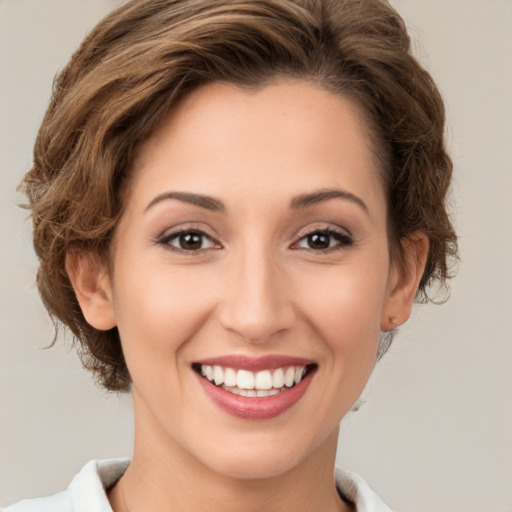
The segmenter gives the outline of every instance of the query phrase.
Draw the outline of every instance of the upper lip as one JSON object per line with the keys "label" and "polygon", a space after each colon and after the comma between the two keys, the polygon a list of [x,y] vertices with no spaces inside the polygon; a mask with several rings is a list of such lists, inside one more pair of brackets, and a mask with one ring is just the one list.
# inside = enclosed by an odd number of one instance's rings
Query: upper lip
{"label": "upper lip", "polygon": [[263,370],[269,370],[286,367],[295,366],[306,366],[316,364],[313,360],[297,357],[281,355],[269,355],[261,357],[253,357],[241,355],[227,355],[223,356],[202,359],[193,363],[199,365],[219,366],[256,372]]}

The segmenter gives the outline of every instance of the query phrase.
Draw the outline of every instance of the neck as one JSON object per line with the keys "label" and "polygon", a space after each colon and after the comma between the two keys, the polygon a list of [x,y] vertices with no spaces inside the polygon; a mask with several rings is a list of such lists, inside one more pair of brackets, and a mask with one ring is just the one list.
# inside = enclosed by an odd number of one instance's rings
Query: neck
{"label": "neck", "polygon": [[337,431],[331,433],[322,445],[298,464],[284,473],[264,478],[239,478],[221,474],[204,465],[167,437],[162,443],[162,437],[151,428],[149,433],[146,425],[141,425],[136,422],[134,454],[130,466],[118,483],[108,494],[114,512],[134,512],[142,510],[149,512],[194,512],[205,509],[210,512],[303,511],[315,511],[338,512],[352,509],[340,499],[336,491],[333,478],[337,437]]}
{"label": "neck", "polygon": [[284,475],[272,478],[255,480],[226,478],[216,474],[211,474],[206,478],[197,475],[185,476],[191,473],[185,465],[179,473],[171,469],[165,472],[166,476],[155,468],[141,463],[134,459],[124,476],[109,495],[114,512],[155,511],[168,512],[195,512],[199,510],[207,510],[211,512],[304,511],[348,512],[351,508],[339,498],[333,483],[333,467],[326,471],[319,470],[312,481],[310,473],[297,468]]}

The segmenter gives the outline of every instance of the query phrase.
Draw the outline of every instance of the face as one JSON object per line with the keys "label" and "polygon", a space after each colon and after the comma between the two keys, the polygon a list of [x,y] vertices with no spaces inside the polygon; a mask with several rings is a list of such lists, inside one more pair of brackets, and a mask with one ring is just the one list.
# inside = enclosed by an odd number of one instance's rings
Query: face
{"label": "face", "polygon": [[118,327],[128,368],[132,377],[136,420],[136,446],[169,451],[193,463],[231,477],[258,478],[282,474],[319,457],[334,457],[338,424],[359,396],[374,366],[380,333],[395,306],[401,274],[390,262],[386,226],[386,200],[365,123],[353,102],[307,82],[278,82],[254,93],[222,84],[206,85],[186,98],[141,149],[125,211],[114,238],[113,271],[103,284],[107,304],[102,314]]}

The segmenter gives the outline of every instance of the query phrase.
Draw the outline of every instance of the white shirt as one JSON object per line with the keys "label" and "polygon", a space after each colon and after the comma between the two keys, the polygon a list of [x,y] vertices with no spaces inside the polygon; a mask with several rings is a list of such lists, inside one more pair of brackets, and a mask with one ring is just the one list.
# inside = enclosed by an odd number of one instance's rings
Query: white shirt
{"label": "white shirt", "polygon": [[[24,500],[0,510],[0,512],[113,512],[106,494],[106,489],[110,488],[124,473],[129,464],[129,459],[108,459],[104,460],[93,460],[87,463],[73,479],[66,491],[47,497]],[[335,477],[337,488],[344,497],[355,504],[355,511],[360,512],[392,512],[372,490],[360,476],[345,470],[336,469]]]}

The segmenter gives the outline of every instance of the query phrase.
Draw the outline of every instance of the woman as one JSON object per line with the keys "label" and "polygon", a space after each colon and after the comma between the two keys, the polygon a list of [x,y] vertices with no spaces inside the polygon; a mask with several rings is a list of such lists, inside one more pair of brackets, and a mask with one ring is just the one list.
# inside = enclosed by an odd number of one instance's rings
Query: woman
{"label": "woman", "polygon": [[451,162],[443,147],[444,109],[435,84],[409,53],[409,41],[401,18],[384,1],[172,1],[139,0],[126,3],[102,21],[86,39],[59,77],[36,143],[34,165],[23,182],[32,208],[35,247],[40,260],[38,287],[50,314],[74,333],[84,364],[107,390],[132,391],[135,414],[135,443],[132,461],[94,461],[85,466],[65,492],[49,498],[22,502],[6,510],[279,510],[389,510],[359,477],[340,470],[333,476],[339,422],[357,400],[377,360],[384,353],[396,328],[408,319],[414,298],[426,298],[428,285],[448,279],[449,258],[456,253],[455,236],[443,205],[451,177]]}

